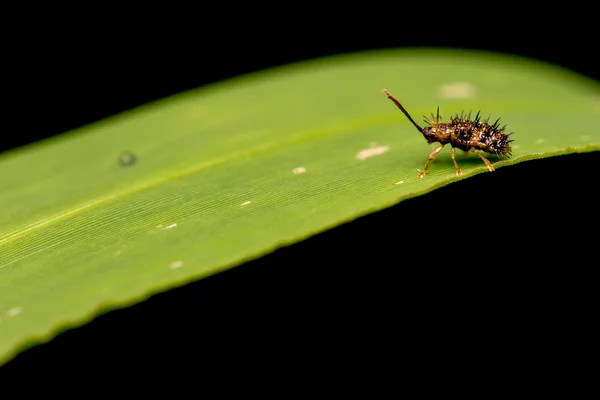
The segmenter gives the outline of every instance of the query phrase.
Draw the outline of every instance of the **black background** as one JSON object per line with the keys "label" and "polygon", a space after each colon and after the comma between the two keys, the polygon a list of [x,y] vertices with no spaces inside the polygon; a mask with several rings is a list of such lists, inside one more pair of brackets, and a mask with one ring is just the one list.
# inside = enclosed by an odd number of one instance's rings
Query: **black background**
{"label": "black background", "polygon": [[[89,371],[109,365],[111,370],[170,369],[183,367],[253,371],[259,364],[293,369],[304,362],[317,369],[350,365],[411,360],[418,369],[435,359],[462,359],[462,350],[482,363],[505,362],[512,357],[538,362],[565,355],[556,334],[586,336],[593,250],[597,244],[592,231],[598,222],[596,184],[597,153],[528,162],[471,178],[350,223],[222,274],[152,298],[142,304],[105,314],[86,326],[60,334],[53,342],[26,350],[0,371]],[[158,10],[152,14],[120,10],[53,10],[52,18],[27,21],[5,38],[3,86],[6,101],[1,151],[57,134],[174,93],[264,68],[334,54],[390,47],[427,46],[483,49],[540,59],[600,80],[600,71],[583,44],[592,37],[594,25],[585,22],[585,13],[572,16],[565,12],[524,14],[520,8],[470,11],[429,7],[411,10],[375,3],[357,8],[348,4],[331,10],[290,4],[288,9],[241,8],[230,3],[221,9]],[[556,344],[552,358],[545,350],[551,340]],[[486,210],[493,218],[483,218],[478,210]]]}

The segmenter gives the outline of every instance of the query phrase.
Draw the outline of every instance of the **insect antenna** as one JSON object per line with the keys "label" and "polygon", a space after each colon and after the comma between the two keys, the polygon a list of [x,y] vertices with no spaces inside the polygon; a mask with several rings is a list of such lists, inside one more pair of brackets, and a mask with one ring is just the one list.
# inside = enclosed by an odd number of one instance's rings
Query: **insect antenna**
{"label": "insect antenna", "polygon": [[[386,89],[382,89],[382,92],[400,109],[409,120],[421,133],[423,132],[423,128],[420,127],[413,119],[410,115],[404,108],[399,101],[394,98]],[[439,113],[439,108],[438,111]]]}

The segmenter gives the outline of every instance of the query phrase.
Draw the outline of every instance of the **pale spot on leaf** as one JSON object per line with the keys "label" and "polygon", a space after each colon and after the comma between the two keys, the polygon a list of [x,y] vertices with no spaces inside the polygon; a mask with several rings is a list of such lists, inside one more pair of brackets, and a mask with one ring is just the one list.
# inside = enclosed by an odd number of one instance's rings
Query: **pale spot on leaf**
{"label": "pale spot on leaf", "polygon": [[172,270],[177,269],[183,266],[183,261],[179,260],[170,264],[169,267]]}
{"label": "pale spot on leaf", "polygon": [[465,82],[452,82],[441,85],[438,90],[439,97],[450,99],[467,99],[471,98],[475,96],[475,88],[472,84]]}
{"label": "pale spot on leaf", "polygon": [[364,160],[370,157],[371,157],[383,154],[388,151],[389,151],[390,147],[388,146],[380,146],[376,147],[372,147],[368,149],[361,150],[359,153],[357,153],[355,157],[359,160]]}
{"label": "pale spot on leaf", "polygon": [[297,167],[292,170],[293,174],[301,174],[306,172],[306,168],[302,167]]}
{"label": "pale spot on leaf", "polygon": [[246,205],[251,204],[251,201],[247,201],[243,203],[242,202],[241,206],[245,206]]}
{"label": "pale spot on leaf", "polygon": [[155,229],[163,229],[161,230],[171,229],[177,226],[177,223],[173,223],[171,224],[166,226],[162,224],[157,225]]}
{"label": "pale spot on leaf", "polygon": [[7,311],[7,315],[10,317],[16,316],[22,312],[22,308],[20,307],[13,307]]}

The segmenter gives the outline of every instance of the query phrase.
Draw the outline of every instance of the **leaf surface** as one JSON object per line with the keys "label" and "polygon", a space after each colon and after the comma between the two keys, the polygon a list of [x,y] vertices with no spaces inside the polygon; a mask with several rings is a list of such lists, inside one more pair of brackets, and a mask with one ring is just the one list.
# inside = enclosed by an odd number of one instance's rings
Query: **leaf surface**
{"label": "leaf surface", "polygon": [[[483,116],[500,117],[515,141],[510,160],[488,157],[498,169],[528,159],[600,150],[600,87],[597,82],[538,62],[494,54],[441,50],[389,50],[321,59],[265,71],[194,90],[153,103],[39,143],[0,155],[0,363],[7,361],[26,346],[52,338],[59,330],[85,323],[102,311],[139,302],[148,296],[221,271],[350,220],[488,170],[478,157],[456,154],[464,174],[457,178],[448,150],[442,151],[423,180],[416,177],[431,149],[422,136],[380,91],[385,86],[419,122],[439,106],[444,120],[460,110],[481,110]],[[137,160],[121,159],[125,152],[132,152]]]}

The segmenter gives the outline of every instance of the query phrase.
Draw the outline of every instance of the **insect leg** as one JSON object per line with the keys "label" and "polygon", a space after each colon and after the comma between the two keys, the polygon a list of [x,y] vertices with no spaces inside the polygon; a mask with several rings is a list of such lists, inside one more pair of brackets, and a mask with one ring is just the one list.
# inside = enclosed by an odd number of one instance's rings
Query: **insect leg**
{"label": "insect leg", "polygon": [[441,146],[434,149],[432,151],[428,156],[423,171],[421,171],[418,175],[419,178],[423,178],[426,174],[428,170],[429,163],[434,160],[435,160],[437,153],[438,153],[443,149],[444,145],[441,145]]}
{"label": "insect leg", "polygon": [[462,172],[455,159],[455,148],[453,147],[451,147],[451,157],[453,162],[456,169],[456,174],[458,175],[462,175]]}
{"label": "insect leg", "polygon": [[495,169],[491,163],[479,152],[475,150],[473,150],[483,161],[486,165],[489,171],[490,172],[496,171],[495,170]]}

